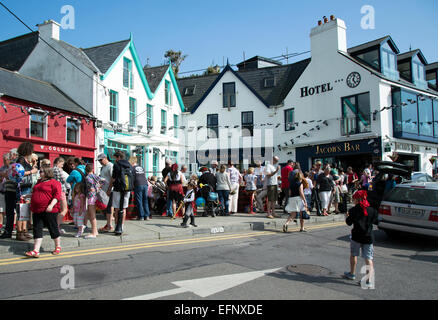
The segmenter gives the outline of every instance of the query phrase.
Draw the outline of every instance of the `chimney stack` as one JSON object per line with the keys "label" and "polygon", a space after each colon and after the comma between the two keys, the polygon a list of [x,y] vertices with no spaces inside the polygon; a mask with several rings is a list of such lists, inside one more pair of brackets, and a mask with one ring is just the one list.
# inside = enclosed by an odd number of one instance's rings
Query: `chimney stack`
{"label": "chimney stack", "polygon": [[60,38],[60,24],[52,20],[47,20],[43,22],[45,23],[39,24],[37,26],[41,37],[46,40],[52,39],[59,40]]}
{"label": "chimney stack", "polygon": [[319,56],[325,56],[335,54],[339,51],[347,52],[346,27],[345,22],[342,20],[337,18],[336,19],[334,15],[330,15],[330,21],[325,15],[323,18],[324,24],[319,19],[317,27],[312,28],[310,35],[311,41],[311,55],[313,60]]}

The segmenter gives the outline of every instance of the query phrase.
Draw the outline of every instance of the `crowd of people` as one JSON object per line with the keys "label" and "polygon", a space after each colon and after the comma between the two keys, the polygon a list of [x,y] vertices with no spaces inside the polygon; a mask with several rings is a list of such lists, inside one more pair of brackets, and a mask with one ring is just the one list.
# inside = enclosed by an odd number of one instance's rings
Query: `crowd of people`
{"label": "crowd of people", "polygon": [[[95,174],[93,165],[84,163],[80,158],[56,158],[52,163],[45,158],[39,162],[31,143],[25,141],[17,148],[3,155],[3,165],[0,169],[0,226],[3,231],[0,237],[4,239],[11,238],[15,227],[17,241],[34,240],[34,250],[24,253],[29,257],[39,258],[43,234],[43,228],[47,228],[55,246],[54,255],[61,253],[61,236],[67,232],[62,227],[65,215],[70,212],[77,238],[94,239],[101,233],[114,232],[117,236],[122,234],[131,195],[133,193],[139,220],[151,220],[153,211],[157,214],[174,218],[179,213],[183,218],[181,226],[186,228],[189,221],[191,226],[196,227],[195,218],[197,207],[211,200],[219,206],[223,215],[231,215],[238,212],[239,198],[244,192],[245,212],[250,214],[265,212],[268,219],[281,218],[276,212],[279,206],[288,217],[282,231],[287,232],[290,222],[300,220],[300,232],[305,232],[304,223],[313,209],[320,215],[347,213],[347,202],[353,201],[356,209],[347,215],[349,224],[358,224],[357,219],[361,219],[359,207],[366,203],[366,193],[375,174],[371,166],[367,166],[359,177],[350,166],[346,171],[317,161],[308,172],[302,172],[300,164],[289,160],[282,169],[277,156],[263,166],[260,161],[246,170],[239,171],[230,160],[227,165],[213,161],[210,166],[201,167],[199,172],[189,176],[185,165],[179,166],[167,159],[160,180],[156,175],[148,178],[144,169],[133,155],[127,161],[123,152],[115,151],[112,163],[105,154],[100,154],[97,159],[101,166],[99,175]],[[25,170],[19,183],[8,176],[10,165],[18,162]],[[96,214],[99,209],[106,217],[106,224],[98,230]],[[366,239],[367,263],[371,263],[369,224]],[[351,278],[355,270],[355,257],[352,250],[351,271],[345,275]],[[23,220],[20,212],[27,205],[29,213]],[[387,187],[392,188],[396,182],[391,177],[387,182]],[[33,236],[28,233],[32,228]],[[207,187],[208,193],[202,192]]]}

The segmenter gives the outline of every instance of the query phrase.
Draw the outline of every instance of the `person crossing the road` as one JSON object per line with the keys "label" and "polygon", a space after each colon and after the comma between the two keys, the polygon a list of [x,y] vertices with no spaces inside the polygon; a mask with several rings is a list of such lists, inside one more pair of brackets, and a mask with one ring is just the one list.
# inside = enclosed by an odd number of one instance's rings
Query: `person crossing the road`
{"label": "person crossing the road", "polygon": [[377,217],[378,215],[376,209],[372,208],[367,200],[367,191],[363,190],[359,190],[353,194],[353,199],[355,206],[348,211],[346,222],[349,226],[353,225],[350,240],[350,271],[344,273],[344,278],[351,280],[356,280],[355,272],[356,274],[357,258],[361,251],[367,267],[367,281],[365,285],[370,288],[373,288],[374,284],[374,272],[373,255],[374,251],[373,244],[374,240],[373,229],[373,224],[377,224]]}

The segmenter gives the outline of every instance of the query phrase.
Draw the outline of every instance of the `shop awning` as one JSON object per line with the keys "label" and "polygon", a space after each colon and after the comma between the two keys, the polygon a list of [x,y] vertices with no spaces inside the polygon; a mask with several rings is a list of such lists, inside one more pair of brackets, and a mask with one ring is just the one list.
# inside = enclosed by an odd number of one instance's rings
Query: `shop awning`
{"label": "shop awning", "polygon": [[168,138],[164,137],[153,136],[135,135],[129,136],[123,136],[111,138],[112,141],[123,144],[133,146],[146,146],[157,147],[161,146],[176,147],[184,147],[184,145],[170,141]]}

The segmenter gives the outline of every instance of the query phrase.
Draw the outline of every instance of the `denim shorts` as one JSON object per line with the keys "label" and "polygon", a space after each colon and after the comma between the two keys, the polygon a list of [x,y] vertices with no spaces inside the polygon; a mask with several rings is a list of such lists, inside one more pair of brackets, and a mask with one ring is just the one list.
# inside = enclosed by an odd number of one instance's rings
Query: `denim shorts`
{"label": "denim shorts", "polygon": [[351,241],[350,245],[351,253],[352,256],[356,257],[360,255],[360,250],[362,250],[362,257],[365,259],[369,260],[373,260],[373,252],[374,254],[373,244],[362,244],[355,241],[350,238],[350,242]]}

